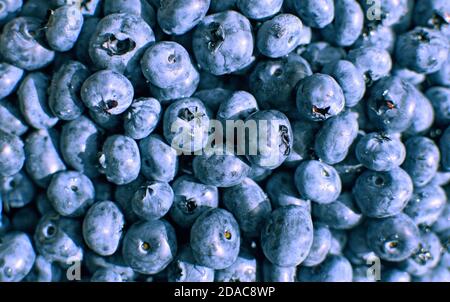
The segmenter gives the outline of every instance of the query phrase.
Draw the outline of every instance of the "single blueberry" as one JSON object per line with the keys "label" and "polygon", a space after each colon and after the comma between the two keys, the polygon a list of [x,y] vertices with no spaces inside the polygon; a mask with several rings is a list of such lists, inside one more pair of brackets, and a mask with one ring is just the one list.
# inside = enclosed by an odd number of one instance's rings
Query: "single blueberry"
{"label": "single blueberry", "polygon": [[137,140],[145,138],[154,131],[160,119],[162,114],[162,110],[161,105],[157,99],[151,98],[139,98],[134,100],[130,107],[125,114],[124,119],[124,126],[125,134]]}
{"label": "single blueberry", "polygon": [[283,0],[236,0],[237,7],[243,15],[250,19],[259,20],[267,18],[273,16],[279,12],[283,4]]}
{"label": "single blueberry", "polygon": [[7,97],[9,95],[15,91],[24,74],[24,70],[13,65],[6,63],[2,62],[0,65],[0,99]]}
{"label": "single blueberry", "polygon": [[440,186],[429,184],[423,187],[415,188],[412,196],[405,209],[404,208],[404,213],[411,217],[416,224],[430,226],[434,224],[444,212],[446,204],[446,195],[444,190]]}
{"label": "single blueberry", "polygon": [[69,51],[75,44],[81,31],[84,20],[83,16],[80,10],[74,6],[64,5],[52,11],[45,27],[45,33],[47,41],[50,47],[56,51],[63,52]]}
{"label": "single blueberry", "polygon": [[19,232],[12,232],[0,237],[0,264],[1,262],[0,279],[1,282],[18,282],[25,278],[25,277],[31,270],[36,259],[36,255],[30,238],[25,233]]}
{"label": "single blueberry", "polygon": [[137,144],[133,139],[123,135],[114,135],[107,138],[103,146],[102,153],[99,160],[103,171],[109,181],[117,185],[122,185],[130,183],[138,177],[141,166],[141,161],[139,149]]}
{"label": "single blueberry", "polygon": [[168,183],[157,181],[152,181],[144,183],[135,193],[131,201],[131,205],[134,212],[140,219],[150,221],[159,219],[166,215],[172,206],[174,199],[174,193],[171,187]]}
{"label": "single blueberry", "polygon": [[2,34],[0,36],[0,53],[6,61],[20,68],[27,70],[36,70],[45,67],[51,63],[55,56],[55,52],[46,48],[45,46],[41,32],[42,25],[40,19],[31,17],[18,17],[7,23],[3,28]]}
{"label": "single blueberry", "polygon": [[21,112],[26,122],[31,126],[37,129],[47,129],[53,127],[58,122],[58,118],[52,114],[48,106],[48,89],[50,85],[49,77],[43,73],[39,72],[35,72],[27,75],[23,80],[17,92]]}
{"label": "single blueberry", "polygon": [[369,217],[380,218],[396,215],[402,211],[412,196],[413,192],[413,183],[410,176],[405,171],[400,168],[396,168],[385,172],[379,172],[368,170],[358,177],[354,185],[353,192],[356,202],[363,214]]}
{"label": "single blueberry", "polygon": [[217,208],[219,202],[218,191],[217,187],[203,184],[190,175],[182,175],[173,182],[172,186],[174,193],[174,200],[173,205],[170,210],[170,215],[173,221],[183,228],[189,228],[202,213],[211,208]]}
{"label": "single blueberry", "polygon": [[370,86],[374,82],[388,75],[392,68],[392,60],[390,54],[385,50],[377,47],[371,46],[373,47],[362,47],[349,51],[347,56],[347,60],[353,63],[364,75],[365,80],[367,85]]}
{"label": "single blueberry", "polygon": [[446,126],[450,124],[450,88],[440,87],[432,87],[425,92],[425,93],[429,100],[430,100],[435,112],[435,122],[439,125]]}
{"label": "single blueberry", "polygon": [[142,274],[155,274],[163,270],[171,263],[177,252],[177,241],[175,232],[172,226],[164,220],[154,220],[156,221],[140,222],[133,224],[126,234],[123,240],[123,245],[122,252],[125,262],[134,270]]}
{"label": "single blueberry", "polygon": [[115,203],[110,201],[102,201],[94,204],[87,212],[84,218],[82,228],[82,232],[84,240],[90,249],[94,251],[98,254],[104,256],[112,255],[118,248],[121,239],[125,221],[122,213]]}
{"label": "single blueberry", "polygon": [[406,158],[402,166],[405,171],[410,175],[415,186],[419,187],[425,185],[430,182],[438,170],[440,158],[440,152],[438,146],[429,138],[421,136],[416,136],[409,139],[405,142],[406,151]]}
{"label": "single blueberry", "polygon": [[332,22],[335,16],[335,4],[333,0],[304,0],[300,1],[296,0],[294,4],[295,9],[298,15],[306,25],[315,28],[323,28]]}
{"label": "single blueberry", "polygon": [[321,33],[328,42],[344,47],[345,46],[351,46],[358,38],[362,32],[364,21],[364,15],[360,5],[356,0],[336,0],[334,4],[334,20],[322,29]]}
{"label": "single blueberry", "polygon": [[29,128],[21,114],[19,109],[16,105],[14,101],[5,99],[0,101],[0,130],[11,134],[20,136],[27,132]]}
{"label": "single blueberry", "polygon": [[239,226],[233,215],[223,209],[216,208],[204,212],[200,215],[192,226],[190,233],[190,243],[194,257],[200,265],[215,269],[223,269],[232,265],[238,257],[240,246],[240,236]]}
{"label": "single blueberry", "polygon": [[303,25],[300,19],[294,15],[288,14],[279,14],[272,19],[265,22],[263,24],[258,30],[256,41],[257,46],[259,51],[264,55],[271,58],[278,58],[289,54],[299,45],[301,37],[301,32]]}
{"label": "single blueberry", "polygon": [[4,132],[0,130],[0,177],[6,177],[11,176],[19,172],[22,168],[24,164],[25,160],[24,144],[21,138],[18,136]]}
{"label": "single blueberry", "polygon": [[207,16],[201,21],[194,32],[193,43],[194,54],[200,67],[215,75],[222,75],[231,73],[242,69],[250,63],[252,59],[254,44],[251,25],[248,19],[239,13],[232,11],[227,11]]}
{"label": "single blueberry", "polygon": [[337,199],[341,192],[341,187],[342,187],[340,178],[336,170],[331,166],[316,160],[308,160],[302,162],[297,168],[295,172],[295,184],[302,197],[321,204],[331,203]]}
{"label": "single blueberry", "polygon": [[133,86],[127,78],[121,74],[112,70],[102,70],[90,76],[83,84],[81,88],[81,97],[85,105],[92,111],[105,113],[111,115],[118,115],[126,111],[127,109],[132,103],[134,92]]}
{"label": "single blueberry", "polygon": [[281,266],[296,266],[303,262],[307,257],[313,242],[313,226],[310,214],[304,208],[294,205],[290,205],[285,207],[280,207],[272,212],[261,231],[261,246],[265,256],[274,264]]}
{"label": "single blueberry", "polygon": [[376,171],[389,171],[399,166],[404,162],[406,155],[406,149],[403,143],[393,135],[382,133],[373,132],[365,135],[361,138],[356,146],[356,151],[355,149],[356,156],[359,162],[369,169]]}
{"label": "single blueberry", "polygon": [[308,266],[306,267],[316,266],[323,262],[327,256],[331,246],[331,233],[326,225],[318,224],[317,223],[314,225],[313,238],[313,242],[310,250],[308,255],[302,263],[302,266]]}
{"label": "single blueberry", "polygon": [[370,220],[367,227],[367,242],[370,247],[381,259],[393,262],[400,262],[410,257],[418,247],[420,242],[420,235],[419,230],[411,218],[410,218],[405,214],[400,213],[398,215],[386,218]]}
{"label": "single blueberry", "polygon": [[74,120],[63,125],[61,133],[60,144],[61,153],[66,163],[74,169],[92,178],[99,175],[98,153],[100,152],[103,134],[96,124],[84,115]]}
{"label": "single blueberry", "polygon": [[338,114],[342,111],[345,105],[345,98],[342,89],[336,81],[330,75],[320,74],[316,73],[303,79],[299,82],[296,97],[297,108],[301,116],[312,121],[322,121]]}

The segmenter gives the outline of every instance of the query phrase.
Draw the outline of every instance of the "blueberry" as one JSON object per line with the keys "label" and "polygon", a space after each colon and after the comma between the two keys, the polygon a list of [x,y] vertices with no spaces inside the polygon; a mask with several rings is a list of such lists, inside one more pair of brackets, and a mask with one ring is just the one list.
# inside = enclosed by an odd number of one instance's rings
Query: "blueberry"
{"label": "blueberry", "polygon": [[0,187],[1,199],[3,199],[3,204],[7,208],[19,208],[23,207],[32,202],[35,197],[36,189],[34,185],[26,173],[20,172],[12,176],[6,177],[0,177]]}
{"label": "blueberry", "polygon": [[412,96],[411,90],[409,85],[397,77],[385,77],[377,82],[370,90],[367,102],[369,119],[377,129],[388,132],[401,132],[407,130],[412,123],[412,120],[416,106],[415,100]]}
{"label": "blueberry", "polygon": [[200,215],[192,226],[190,233],[190,243],[194,257],[200,265],[215,269],[223,269],[232,265],[237,260],[240,247],[240,236],[239,225],[231,214],[225,210],[216,208],[204,212]]}
{"label": "blueberry", "polygon": [[103,146],[102,153],[100,160],[100,164],[108,180],[118,185],[122,185],[130,183],[138,177],[141,166],[141,161],[139,149],[137,143],[132,139],[123,135],[114,135],[107,138]]}
{"label": "blueberry", "polygon": [[404,214],[400,213],[398,215],[386,218],[369,221],[367,229],[367,242],[370,247],[380,258],[387,261],[398,262],[405,260],[413,254],[420,242],[420,234],[417,227],[411,218]]}
{"label": "blueberry", "polygon": [[289,167],[296,167],[302,160],[313,158],[314,145],[315,137],[321,125],[317,123],[306,120],[301,120],[297,121],[293,121],[292,125],[293,135],[294,139],[291,152],[284,164]]}
{"label": "blueberry", "polygon": [[37,129],[47,129],[52,127],[59,121],[50,111],[48,107],[48,96],[47,92],[50,82],[48,76],[40,72],[35,72],[27,75],[23,80],[19,88],[17,93],[19,100],[20,110],[24,118],[29,125]]}
{"label": "blueberry", "polygon": [[89,177],[95,177],[99,175],[98,153],[100,152],[102,140],[102,132],[95,123],[85,116],[82,116],[74,120],[63,125],[61,133],[60,146],[62,155],[66,163],[74,169],[85,174]]}
{"label": "blueberry", "polygon": [[90,40],[89,49],[89,54],[96,67],[100,69],[110,69],[125,74],[136,85],[143,81],[139,66],[140,59],[147,47],[156,40],[153,32],[149,25],[139,16],[128,13],[122,14],[111,14],[100,20]]}
{"label": "blueberry", "polygon": [[30,238],[25,233],[17,232],[11,232],[1,237],[0,252],[0,260],[1,264],[0,277],[0,282],[17,282],[22,280],[31,270],[36,257]]}
{"label": "blueberry", "polygon": [[25,141],[25,156],[26,154],[25,167],[27,172],[33,181],[40,187],[46,188],[49,183],[53,174],[66,169],[66,167],[59,154],[59,149],[57,143],[59,134],[52,129],[49,130],[37,130],[29,134]]}
{"label": "blueberry", "polygon": [[124,226],[124,217],[120,210],[114,202],[108,201],[102,201],[94,204],[87,212],[84,218],[82,227],[83,237],[89,248],[90,248],[98,254],[103,256],[112,255],[118,248],[121,239]]}
{"label": "blueberry", "polygon": [[93,66],[93,64],[89,54],[89,47],[90,39],[98,24],[100,20],[99,18],[92,17],[90,18],[85,18],[84,22],[76,43],[73,50],[77,59],[78,60],[86,65]]}
{"label": "blueberry", "polygon": [[182,35],[194,28],[205,16],[209,8],[210,0],[163,0],[157,10],[157,16],[158,24],[165,33],[171,35]]}
{"label": "blueberry", "polygon": [[411,282],[411,275],[404,271],[399,269],[394,268],[390,268],[383,271],[381,275],[381,281],[384,282]]}
{"label": "blueberry", "polygon": [[103,70],[91,75],[83,84],[81,88],[81,95],[84,105],[95,112],[100,112],[112,115],[118,115],[126,111],[128,107],[132,104],[134,93],[133,86],[127,78],[119,73],[112,70]]}
{"label": "blueberry", "polygon": [[10,64],[6,63],[0,63],[0,99],[4,98],[11,94],[17,87],[24,73],[22,69]]}
{"label": "blueberry", "polygon": [[400,66],[405,67],[420,73],[433,73],[437,71],[446,63],[449,53],[449,48],[446,37],[443,36],[439,31],[422,27],[417,27],[412,30],[399,36],[395,48],[397,62]]}
{"label": "blueberry", "polygon": [[257,102],[253,95],[245,91],[236,91],[231,94],[231,96],[221,103],[217,112],[217,119],[221,121],[226,130],[226,121],[232,121],[245,120],[248,116],[254,113],[259,110]]}
{"label": "blueberry", "polygon": [[422,276],[438,265],[441,257],[442,246],[439,237],[435,233],[431,232],[421,232],[419,245],[410,258],[400,263],[400,267],[405,271],[414,276]]}
{"label": "blueberry", "polygon": [[274,169],[280,166],[291,152],[293,140],[292,129],[288,118],[282,113],[276,110],[261,110],[250,115],[244,122],[257,130],[255,131],[251,131],[247,137],[247,142],[249,147],[247,155],[247,159],[253,164],[268,169]]}
{"label": "blueberry", "polygon": [[295,93],[295,89],[298,82],[305,77],[312,75],[311,67],[307,61],[294,53],[290,53],[288,56],[275,60],[259,61],[250,76],[249,83],[250,92],[254,95],[262,109],[275,109],[291,116],[293,107],[295,109],[295,103],[292,99],[292,94]]}
{"label": "blueberry", "polygon": [[96,271],[95,272],[92,276],[90,280],[92,282],[123,282],[122,278],[120,274],[114,270],[109,268],[103,268]]}
{"label": "blueberry", "polygon": [[303,20],[303,22],[307,25],[314,28],[323,28],[332,22],[335,16],[335,5],[333,0],[319,0],[321,1],[314,0],[310,0],[298,1],[298,0],[293,3],[298,16]]}
{"label": "blueberry", "polygon": [[388,75],[392,68],[392,61],[391,57],[387,51],[383,49],[377,47],[371,46],[373,47],[363,47],[351,50],[348,54],[347,60],[352,62],[364,75],[366,83],[370,86],[374,82]]}
{"label": "blueberry", "polygon": [[396,168],[385,172],[377,172],[368,170],[358,177],[353,189],[353,194],[357,203],[363,214],[369,217],[380,218],[396,215],[402,211],[413,194],[413,183],[410,176],[406,172],[400,168]]}
{"label": "blueberry", "polygon": [[49,106],[53,114],[60,119],[65,120],[73,120],[78,118],[84,112],[84,106],[80,96],[81,87],[83,83],[89,76],[89,70],[82,64],[75,61],[69,61],[62,66],[53,76],[51,83],[49,96],[48,98]]}
{"label": "blueberry", "polygon": [[321,41],[315,42],[306,45],[304,49],[301,47],[296,51],[301,53],[301,56],[305,58],[310,63],[311,67],[314,72],[319,72],[324,65],[343,59],[346,55],[346,51],[341,48],[331,46],[329,43]]}
{"label": "blueberry", "polygon": [[346,111],[325,121],[322,127],[317,134],[315,140],[315,154],[324,162],[330,164],[335,164],[344,160],[348,153],[351,145],[356,138],[359,130],[358,121],[358,114],[351,111]]}
{"label": "blueberry", "polygon": [[178,172],[178,159],[176,150],[164,142],[164,140],[158,135],[154,135],[152,134],[139,142],[139,145],[142,163],[141,172],[147,179],[168,182],[172,181]]}
{"label": "blueberry", "polygon": [[298,274],[298,281],[303,282],[351,282],[353,278],[352,266],[348,260],[344,257],[339,255],[329,255],[321,264],[315,267],[300,267]]}
{"label": "blueberry", "polygon": [[361,7],[356,0],[336,0],[334,6],[334,20],[320,31],[324,37],[328,42],[333,43],[339,46],[350,46],[356,41],[362,32],[364,20],[364,15]]}
{"label": "blueberry", "polygon": [[446,201],[446,196],[445,192],[440,186],[429,184],[423,187],[415,188],[413,195],[411,199],[404,210],[404,213],[411,217],[416,224],[430,226],[439,219],[439,218],[444,212]]}
{"label": "blueberry", "polygon": [[426,95],[431,102],[434,109],[435,115],[435,120],[437,124],[445,126],[450,124],[450,88],[440,87],[432,87],[426,91]]}
{"label": "blueberry", "polygon": [[141,17],[151,28],[155,28],[156,24],[156,13],[154,9],[150,3],[146,0],[105,0],[103,6],[103,11],[105,16],[112,14],[120,13],[124,13],[133,14]]}
{"label": "blueberry", "polygon": [[246,66],[252,59],[254,44],[250,22],[242,15],[233,11],[227,11],[206,16],[198,25],[193,37],[193,44],[194,54],[198,63],[202,68],[215,75],[219,75],[228,74],[240,70]]}
{"label": "blueberry", "polygon": [[417,136],[409,139],[405,142],[406,152],[406,159],[402,166],[405,171],[410,175],[415,186],[423,186],[430,182],[436,173],[439,165],[440,155],[439,149],[431,139],[421,136]]}
{"label": "blueberry", "polygon": [[254,256],[250,253],[245,250],[241,250],[238,257],[234,263],[230,266],[224,269],[219,270],[215,271],[215,276],[214,278],[216,282],[257,282],[257,262]]}
{"label": "blueberry", "polygon": [[266,56],[272,58],[278,58],[287,55],[299,45],[301,36],[300,36],[303,25],[299,18],[290,14],[281,14],[276,16],[272,19],[265,22],[263,24],[259,29],[257,35],[257,46],[259,51]]}
{"label": "blueberry", "polygon": [[301,116],[312,121],[322,121],[338,114],[342,111],[345,105],[345,98],[342,89],[336,81],[330,75],[320,74],[316,73],[303,79],[299,82],[296,96],[297,108]]}
{"label": "blueberry", "polygon": [[55,55],[54,51],[48,49],[44,46],[43,39],[40,33],[41,27],[41,20],[31,17],[19,17],[10,21],[3,27],[3,31],[0,37],[0,53],[7,62],[26,70],[35,70],[48,66],[53,60]]}
{"label": "blueberry", "polygon": [[310,214],[304,208],[293,205],[281,207],[272,212],[261,231],[261,245],[265,256],[274,264],[281,266],[296,266],[303,262],[307,257],[313,242],[313,226]]}
{"label": "blueberry", "polygon": [[283,1],[281,0],[236,0],[237,7],[241,12],[245,16],[250,19],[259,20],[267,18],[272,16],[278,13],[282,7]]}
{"label": "blueberry", "polygon": [[205,266],[198,264],[193,255],[192,250],[189,246],[182,246],[177,256],[168,268],[168,282],[210,282],[214,281],[214,270]]}
{"label": "blueberry", "polygon": [[177,243],[175,231],[171,225],[164,220],[156,220],[147,222],[138,222],[132,225],[126,234],[123,240],[123,246],[122,253],[127,264],[134,270],[142,274],[155,274],[161,271],[167,267],[176,255],[177,251]]}
{"label": "blueberry", "polygon": [[354,107],[363,97],[366,90],[366,86],[363,73],[350,62],[345,60],[341,60],[329,63],[324,66],[321,72],[324,74],[327,74],[333,77],[338,83],[342,89],[344,94],[346,107]]}
{"label": "blueberry", "polygon": [[309,200],[305,200],[301,199],[297,190],[295,184],[292,174],[286,171],[277,171],[270,176],[266,183],[265,191],[269,197],[271,204],[273,208],[277,208],[292,205],[303,207],[309,212],[311,211],[311,203]]}
{"label": "blueberry", "polygon": [[7,22],[13,18],[19,13],[23,6],[23,0],[6,0],[1,2],[0,7],[0,24],[2,25]]}
{"label": "blueberry", "polygon": [[406,155],[406,150],[404,144],[397,138],[393,135],[382,133],[374,132],[365,135],[361,138],[356,146],[356,156],[359,162],[369,169],[376,171],[389,171],[399,166],[404,162]]}
{"label": "blueberry", "polygon": [[435,120],[435,115],[440,115],[444,112],[435,113],[432,103],[425,95],[416,88],[411,86],[411,92],[414,96],[416,107],[413,114],[412,123],[410,127],[405,132],[410,135],[422,134],[427,131],[431,127]]}
{"label": "blueberry", "polygon": [[248,236],[255,237],[259,235],[260,230],[266,219],[271,214],[271,204],[265,192],[252,180],[246,177],[240,184],[223,190],[222,197],[222,201],[224,205],[236,218],[243,233]]}
{"label": "blueberry", "polygon": [[24,120],[19,110],[13,101],[4,99],[5,100],[0,100],[0,130],[11,134],[20,136],[27,132],[28,126]]}
{"label": "blueberry", "polygon": [[194,93],[199,83],[200,78],[199,74],[195,68],[191,68],[189,73],[187,75],[182,81],[175,85],[170,87],[165,88],[161,88],[154,85],[150,83],[149,85],[151,94],[160,101],[164,103],[169,103],[177,99],[186,98],[191,97]]}
{"label": "blueberry", "polygon": [[330,203],[336,200],[341,192],[341,181],[337,172],[333,167],[321,162],[314,160],[308,160],[302,162],[297,168],[295,172],[295,183],[298,190],[303,198],[308,199],[321,204],[325,204]]}
{"label": "blueberry", "polygon": [[314,226],[313,237],[313,242],[310,250],[308,255],[302,263],[302,266],[306,266],[309,267],[318,265],[324,261],[328,253],[331,246],[331,234],[327,226],[321,224],[317,224]]}
{"label": "blueberry", "polygon": [[388,51],[390,53],[392,53],[395,47],[395,35],[394,30],[390,27],[379,24],[377,25],[373,23],[366,23],[359,38],[358,38],[351,47],[356,49],[361,48],[375,47],[381,49]]}
{"label": "blueberry", "polygon": [[215,186],[202,184],[192,176],[186,175],[182,175],[173,182],[172,186],[174,193],[174,200],[173,205],[170,210],[170,215],[173,221],[174,221],[180,226],[184,228],[189,228],[202,213],[211,208],[217,208],[219,200],[218,194],[218,190]]}
{"label": "blueberry", "polygon": [[441,163],[444,170],[449,171],[450,171],[450,125],[444,132],[440,140],[441,156]]}
{"label": "blueberry", "polygon": [[49,200],[53,207],[60,215],[65,216],[78,217],[84,215],[86,211],[94,201],[95,193],[95,189],[90,179],[80,172],[68,171],[63,171],[54,175],[47,189],[47,195]]}
{"label": "blueberry", "polygon": [[65,218],[55,214],[50,213],[43,216],[40,220],[34,234],[34,242],[36,246],[36,250],[47,259],[52,262],[56,262],[63,266],[72,265],[74,261],[81,261],[83,258],[83,251],[81,233],[81,223],[77,220],[70,218]]}
{"label": "blueberry", "polygon": [[22,168],[24,164],[25,160],[24,144],[20,137],[15,135],[4,132],[0,130],[0,176],[6,177],[11,176],[19,172]]}
{"label": "blueberry", "polygon": [[125,114],[124,121],[124,126],[125,134],[135,139],[141,139],[145,138],[154,131],[160,119],[162,112],[161,103],[160,105],[159,101],[153,98],[139,98],[134,100],[130,107]]}
{"label": "blueberry", "polygon": [[269,261],[266,259],[263,264],[263,278],[264,282],[295,282],[296,278],[296,274],[297,268],[296,266],[284,267],[273,264]]}
{"label": "blueberry", "polygon": [[329,204],[314,204],[312,209],[312,213],[314,218],[317,222],[325,224],[332,228],[342,230],[351,229],[358,225],[362,221],[363,217],[356,205],[353,197],[351,193],[344,193],[339,196],[337,200]]}
{"label": "blueberry", "polygon": [[81,31],[84,19],[80,10],[74,6],[65,5],[58,8],[52,12],[45,28],[45,33],[49,46],[56,51],[63,52],[70,50],[75,44]]}
{"label": "blueberry", "polygon": [[174,193],[171,187],[168,183],[156,181],[151,181],[144,184],[135,192],[133,197],[131,200],[131,205],[134,212],[140,219],[150,221],[159,219],[166,215],[172,206],[174,199]]}

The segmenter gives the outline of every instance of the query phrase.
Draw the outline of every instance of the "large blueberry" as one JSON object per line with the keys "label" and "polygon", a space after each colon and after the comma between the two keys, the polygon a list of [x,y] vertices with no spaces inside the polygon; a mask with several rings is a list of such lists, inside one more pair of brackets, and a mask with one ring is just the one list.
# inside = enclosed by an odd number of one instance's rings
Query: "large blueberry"
{"label": "large blueberry", "polygon": [[49,46],[53,49],[60,52],[66,52],[73,48],[81,31],[84,19],[80,10],[74,6],[65,5],[53,10],[45,27],[45,33]]}
{"label": "large blueberry", "polygon": [[261,245],[265,256],[274,264],[281,266],[296,266],[303,262],[308,255],[313,242],[313,226],[310,214],[304,208],[293,205],[279,208],[271,213],[261,231]]}
{"label": "large blueberry", "polygon": [[181,35],[186,33],[195,27],[205,16],[209,8],[210,0],[162,0],[157,11],[157,16],[158,24],[165,33],[171,35]]}
{"label": "large blueberry", "polygon": [[36,256],[31,240],[25,233],[17,232],[12,232],[5,235],[0,238],[0,269],[0,282],[17,282],[22,280],[32,269]]}
{"label": "large blueberry", "polygon": [[135,192],[131,201],[132,211],[141,219],[150,221],[159,219],[166,215],[172,206],[174,198],[174,193],[171,187],[168,183],[157,181],[151,181],[145,183]]}

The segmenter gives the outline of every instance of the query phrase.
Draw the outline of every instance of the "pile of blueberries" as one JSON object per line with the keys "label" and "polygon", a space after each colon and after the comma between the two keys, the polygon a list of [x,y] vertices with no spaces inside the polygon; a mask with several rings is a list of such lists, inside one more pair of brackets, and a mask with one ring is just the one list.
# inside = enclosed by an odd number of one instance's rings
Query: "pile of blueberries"
{"label": "pile of blueberries", "polygon": [[[329,282],[344,281],[450,281],[450,105],[450,0],[11,0],[0,0],[0,275],[0,281],[194,281],[300,281]],[[258,143],[255,154],[239,153],[230,147],[224,152],[200,152],[209,144],[214,120],[242,122],[278,121],[256,135],[266,137],[266,143]],[[174,124],[188,129],[187,140],[176,141],[178,131]]]}

